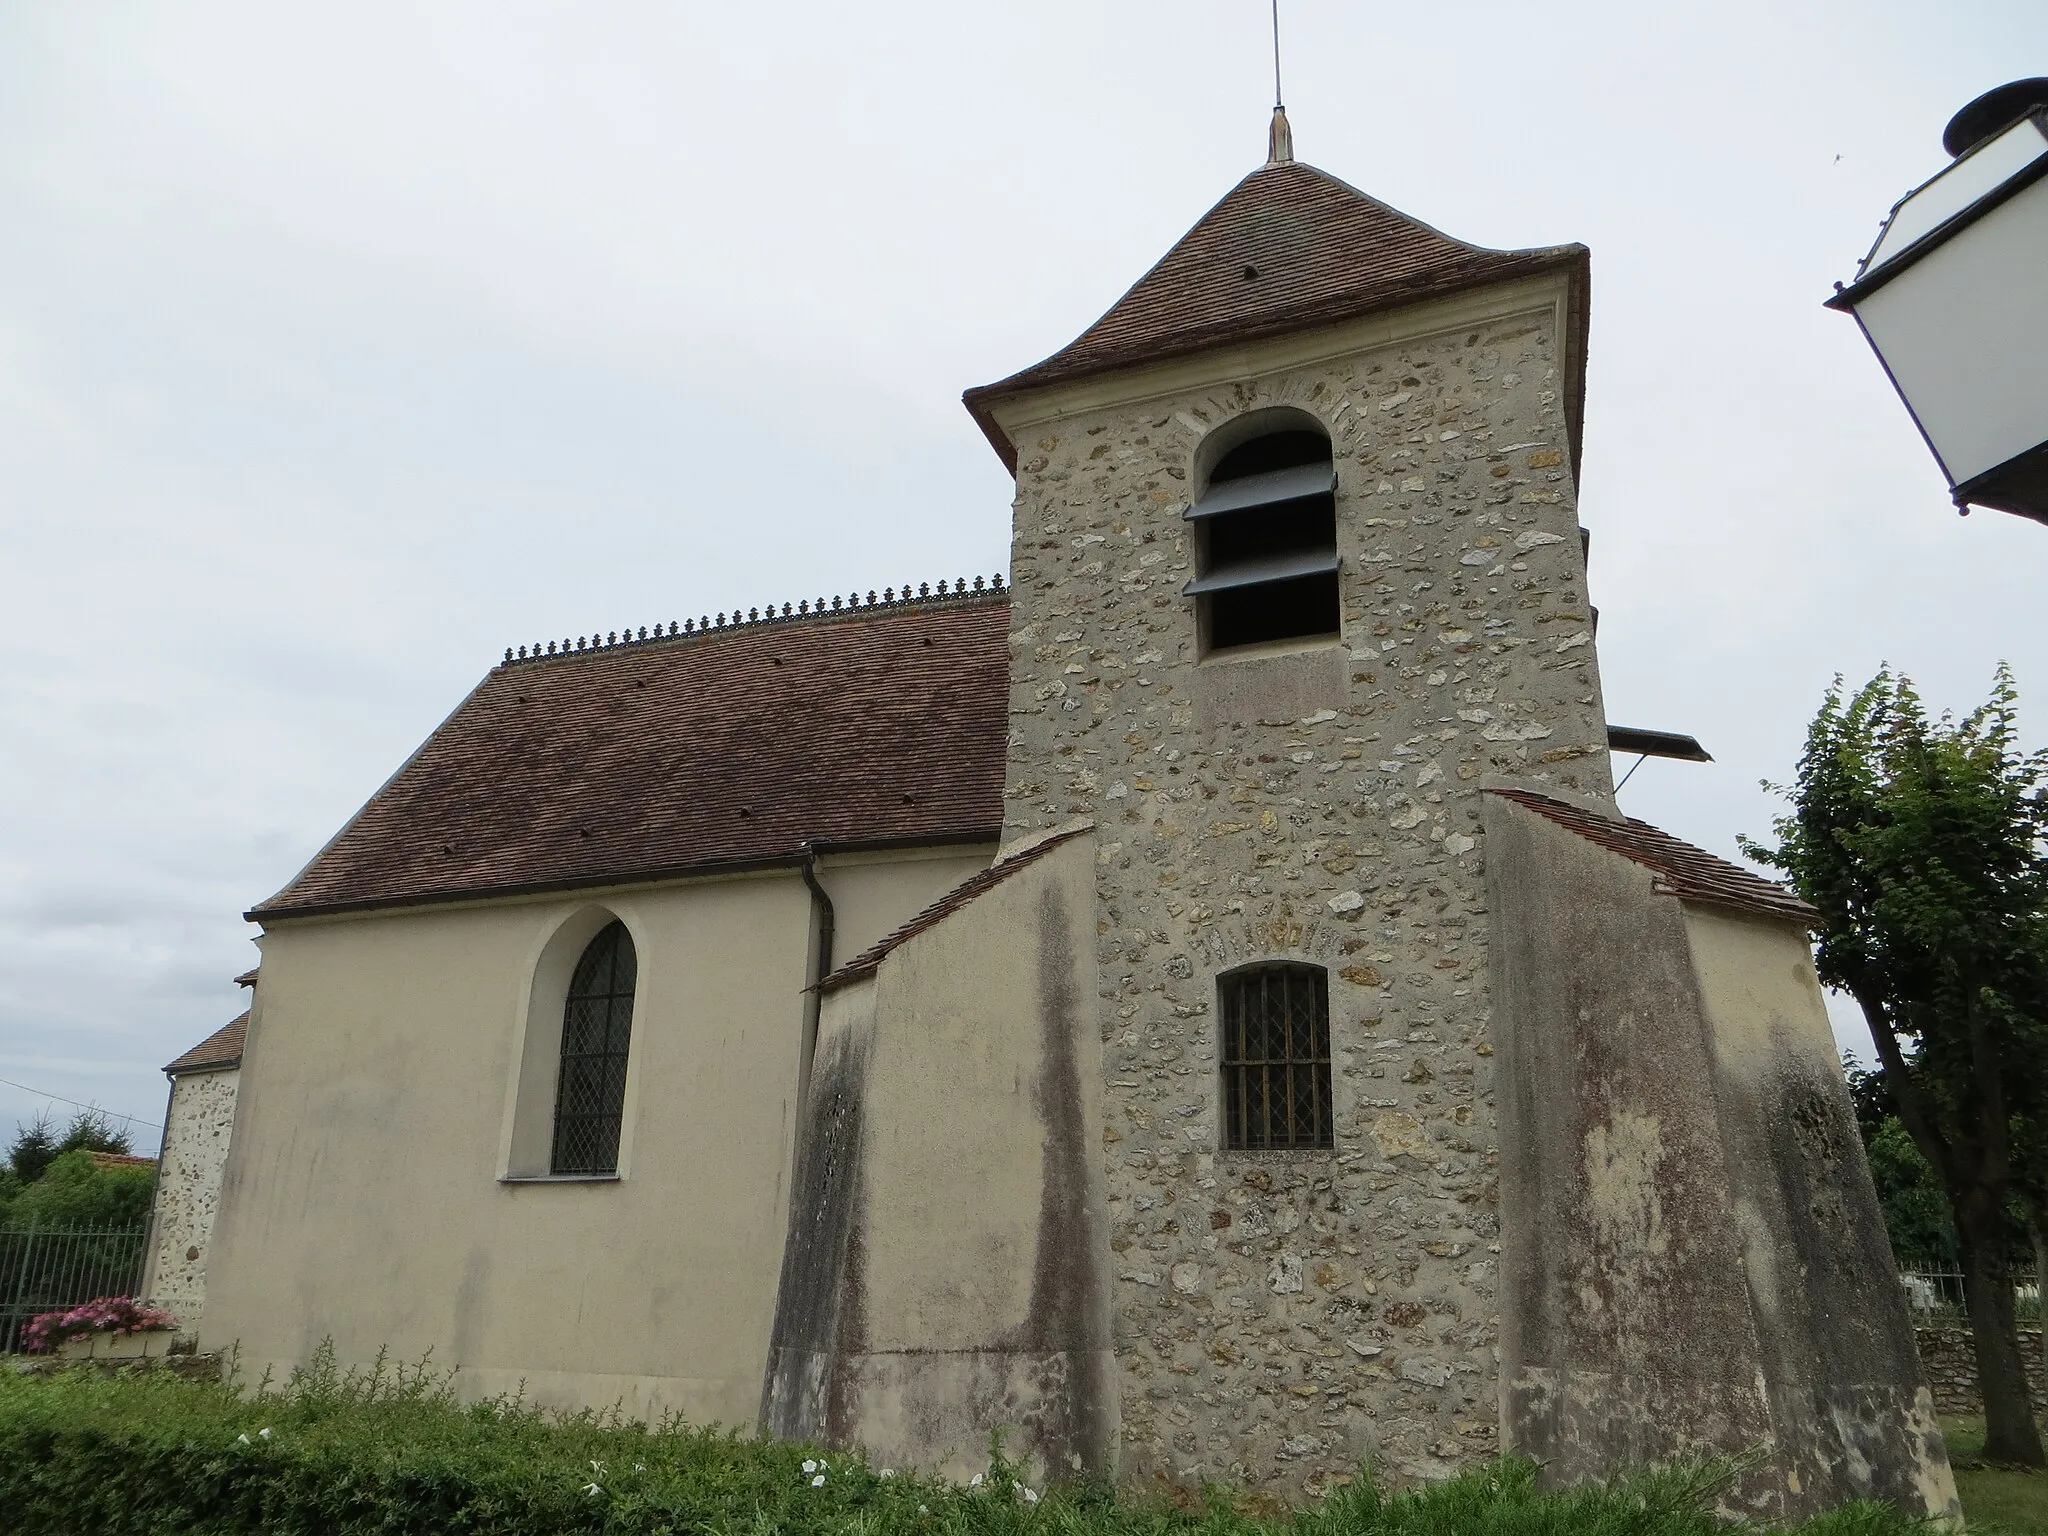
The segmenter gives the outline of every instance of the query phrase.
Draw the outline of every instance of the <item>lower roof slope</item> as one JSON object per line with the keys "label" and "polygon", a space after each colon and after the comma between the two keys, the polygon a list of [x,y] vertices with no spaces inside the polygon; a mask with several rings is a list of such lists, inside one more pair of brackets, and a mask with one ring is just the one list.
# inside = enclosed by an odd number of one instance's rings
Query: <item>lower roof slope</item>
{"label": "lower roof slope", "polygon": [[996,839],[1000,831],[1007,692],[1008,592],[1001,589],[733,625],[665,638],[512,661],[493,670],[426,743],[287,887],[248,914],[254,920],[638,881],[795,859],[807,844],[845,848]]}
{"label": "lower roof slope", "polygon": [[1811,929],[1819,925],[1819,912],[1788,889],[1636,819],[1605,816],[1531,791],[1498,789],[1491,791],[1608,850],[1651,870],[1657,890],[1682,900],[1716,905],[1794,921]]}
{"label": "lower roof slope", "polygon": [[192,1072],[225,1070],[239,1065],[245,1046],[249,1012],[245,1012],[164,1067],[166,1075],[174,1077]]}
{"label": "lower roof slope", "polygon": [[885,937],[817,982],[817,991],[827,992],[876,973],[885,959],[908,940],[938,925],[941,921],[1061,845],[1091,829],[1084,826],[1052,835],[974,874]]}

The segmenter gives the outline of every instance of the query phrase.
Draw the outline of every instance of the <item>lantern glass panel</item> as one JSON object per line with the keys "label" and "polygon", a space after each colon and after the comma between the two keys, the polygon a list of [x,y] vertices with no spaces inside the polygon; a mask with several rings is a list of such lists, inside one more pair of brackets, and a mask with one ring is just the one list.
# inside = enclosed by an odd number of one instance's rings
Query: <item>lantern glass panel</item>
{"label": "lantern glass panel", "polygon": [[1914,243],[2018,175],[2048,153],[2048,139],[2037,119],[2025,119],[1969,152],[1897,204],[1858,276],[1866,276],[1910,247]]}

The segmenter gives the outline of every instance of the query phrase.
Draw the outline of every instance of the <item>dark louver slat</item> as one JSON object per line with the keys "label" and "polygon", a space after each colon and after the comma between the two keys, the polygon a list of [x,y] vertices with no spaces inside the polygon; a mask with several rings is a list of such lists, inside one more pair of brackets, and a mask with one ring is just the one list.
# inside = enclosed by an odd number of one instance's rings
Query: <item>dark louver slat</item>
{"label": "dark louver slat", "polygon": [[1185,515],[1190,519],[1200,519],[1255,507],[1276,505],[1333,493],[1336,484],[1334,466],[1327,461],[1299,465],[1228,480],[1212,485]]}
{"label": "dark louver slat", "polygon": [[1333,549],[1311,549],[1265,555],[1226,564],[1189,583],[1183,590],[1185,595],[1193,595],[1306,576],[1330,573],[1338,570],[1339,558]]}

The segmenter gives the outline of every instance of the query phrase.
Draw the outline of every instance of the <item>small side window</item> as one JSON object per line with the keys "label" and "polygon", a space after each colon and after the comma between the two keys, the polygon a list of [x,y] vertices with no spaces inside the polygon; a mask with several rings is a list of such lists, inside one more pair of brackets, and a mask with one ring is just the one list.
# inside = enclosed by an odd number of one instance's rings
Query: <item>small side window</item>
{"label": "small side window", "polygon": [[1327,973],[1316,965],[1285,963],[1247,967],[1218,978],[1226,1148],[1236,1151],[1331,1147],[1334,1143],[1331,1085]]}
{"label": "small side window", "polygon": [[1198,598],[1204,649],[1213,651],[1266,642],[1334,635],[1340,631],[1334,497],[1335,479],[1330,442],[1320,432],[1297,429],[1269,433],[1235,447],[1216,464],[1204,491],[1186,515],[1195,524],[1200,574],[1184,591]]}
{"label": "small side window", "polygon": [[549,1172],[556,1175],[605,1175],[617,1172],[637,967],[636,951],[624,923],[614,920],[590,941],[575,968],[564,1009]]}

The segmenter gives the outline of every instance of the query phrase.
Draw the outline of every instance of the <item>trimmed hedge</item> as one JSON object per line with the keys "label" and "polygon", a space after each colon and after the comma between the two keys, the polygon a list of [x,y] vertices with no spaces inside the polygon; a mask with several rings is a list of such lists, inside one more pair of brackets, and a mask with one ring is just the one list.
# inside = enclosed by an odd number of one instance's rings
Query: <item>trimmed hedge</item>
{"label": "trimmed hedge", "polygon": [[[1085,1485],[1028,1491],[999,1459],[982,1486],[967,1488],[875,1470],[856,1457],[673,1424],[651,1428],[603,1414],[550,1415],[511,1401],[458,1405],[445,1381],[420,1368],[340,1374],[325,1359],[280,1390],[245,1395],[163,1371],[0,1373],[0,1530],[18,1536],[334,1536],[338,1533],[656,1536],[884,1536],[1412,1536],[1714,1536],[1732,1529],[1705,1512],[1726,1471],[1694,1466],[1556,1494],[1538,1493],[1531,1464],[1508,1460],[1434,1487],[1390,1496],[1364,1476],[1313,1509],[1278,1518],[1246,1514],[1226,1490],[1211,1489],[1206,1508],[1190,1511]],[[1860,1505],[1797,1528],[1808,1536],[1888,1536],[1914,1527],[1891,1510]]]}

